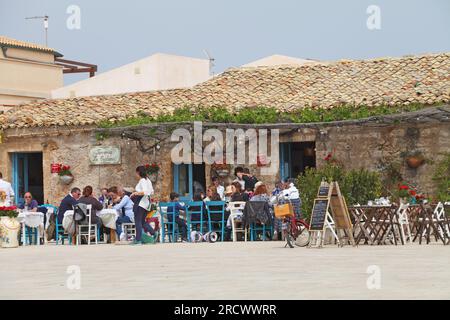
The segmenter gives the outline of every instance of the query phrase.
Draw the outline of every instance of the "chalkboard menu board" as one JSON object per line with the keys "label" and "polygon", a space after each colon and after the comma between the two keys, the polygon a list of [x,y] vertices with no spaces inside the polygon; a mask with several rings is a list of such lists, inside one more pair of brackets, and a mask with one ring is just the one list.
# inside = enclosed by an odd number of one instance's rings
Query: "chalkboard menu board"
{"label": "chalkboard menu board", "polygon": [[324,186],[320,186],[319,189],[318,193],[318,197],[328,197],[329,193],[329,189],[330,189],[329,185],[322,185]]}
{"label": "chalkboard menu board", "polygon": [[311,217],[309,230],[312,231],[323,231],[329,204],[329,199],[315,199]]}

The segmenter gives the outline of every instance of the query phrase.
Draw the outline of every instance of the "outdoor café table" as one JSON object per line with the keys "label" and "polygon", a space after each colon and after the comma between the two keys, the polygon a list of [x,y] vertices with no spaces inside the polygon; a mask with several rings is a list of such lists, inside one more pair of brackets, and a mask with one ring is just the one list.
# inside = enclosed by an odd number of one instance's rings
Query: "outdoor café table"
{"label": "outdoor caf\u00e9 table", "polygon": [[354,236],[356,244],[364,240],[364,243],[372,245],[385,243],[388,238],[393,241],[395,245],[397,245],[397,236],[404,245],[404,240],[399,232],[396,233],[400,228],[395,206],[386,206],[374,205],[372,206],[353,206],[348,208],[353,218],[355,234]]}
{"label": "outdoor caf\u00e9 table", "polygon": [[[110,232],[111,239],[111,243],[114,243],[116,239],[115,233],[116,227],[116,221],[119,215],[116,209],[102,209],[101,211],[97,211],[96,215],[101,219],[103,225],[106,227],[111,229],[111,234]],[[72,210],[67,210],[64,215],[63,222],[63,227],[66,231],[67,228],[73,220],[74,211]]]}
{"label": "outdoor caf\u00e9 table", "polygon": [[116,220],[118,219],[119,215],[116,209],[102,209],[101,211],[97,211],[97,215],[101,220],[103,225],[111,230],[110,235],[111,239],[111,243],[114,243],[116,239],[116,231],[115,233],[116,227]]}
{"label": "outdoor caf\u00e9 table", "polygon": [[38,234],[37,245],[40,245],[40,240],[39,240],[41,233],[41,229],[43,229],[44,225],[44,214],[40,212],[22,211],[18,214],[17,219],[22,226],[22,239],[24,247],[26,244],[25,228],[27,227],[34,228],[38,228]]}
{"label": "outdoor caf\u00e9 table", "polygon": [[450,226],[450,222],[447,215],[444,215],[443,219],[436,219],[434,212],[435,207],[429,204],[422,205],[421,203],[420,208],[421,209],[413,218],[413,227],[416,232],[413,241],[419,240],[419,244],[423,243],[422,242],[422,238],[425,237],[427,245],[431,242],[431,236],[433,235],[436,241],[442,241],[444,245],[450,244],[450,235],[446,231]]}

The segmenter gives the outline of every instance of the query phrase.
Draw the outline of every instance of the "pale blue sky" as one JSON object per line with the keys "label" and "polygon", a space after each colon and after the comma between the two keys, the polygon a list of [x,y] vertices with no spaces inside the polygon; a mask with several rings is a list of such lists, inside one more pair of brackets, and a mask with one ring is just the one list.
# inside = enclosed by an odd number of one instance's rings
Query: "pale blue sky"
{"label": "pale blue sky", "polygon": [[[39,21],[26,21],[25,16],[50,15],[49,46],[64,54],[65,58],[97,64],[100,72],[114,68],[158,52],[169,53],[204,58],[203,49],[208,49],[216,59],[215,73],[276,53],[297,57],[324,60],[333,60],[345,58],[356,59],[450,51],[450,0],[429,0],[425,1],[411,0],[314,0],[305,1],[293,0],[172,0],[148,1],[130,0],[124,1],[110,0],[0,0],[0,34],[27,41],[44,43],[43,23]],[[365,24],[368,17],[366,10],[369,5],[378,5],[381,10],[381,30],[369,31]],[[81,9],[81,30],[69,30],[66,26],[67,15],[66,10],[69,5],[78,5]],[[67,84],[88,76],[70,75],[65,79]]]}

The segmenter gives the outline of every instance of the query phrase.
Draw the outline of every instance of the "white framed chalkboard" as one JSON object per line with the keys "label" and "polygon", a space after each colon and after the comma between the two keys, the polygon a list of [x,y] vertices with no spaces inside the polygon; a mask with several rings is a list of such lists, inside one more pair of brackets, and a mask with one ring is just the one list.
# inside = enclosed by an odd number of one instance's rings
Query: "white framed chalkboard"
{"label": "white framed chalkboard", "polygon": [[312,231],[323,231],[325,226],[325,223],[329,206],[329,199],[327,198],[323,198],[321,199],[315,199],[312,211],[309,230]]}

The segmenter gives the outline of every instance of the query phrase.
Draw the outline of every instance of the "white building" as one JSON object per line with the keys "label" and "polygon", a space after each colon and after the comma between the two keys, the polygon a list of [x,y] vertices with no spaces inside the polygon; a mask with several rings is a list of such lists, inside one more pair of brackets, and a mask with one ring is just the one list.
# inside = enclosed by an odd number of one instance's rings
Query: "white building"
{"label": "white building", "polygon": [[253,67],[268,66],[291,65],[296,65],[313,64],[319,62],[317,61],[308,59],[304,59],[275,54],[275,55],[268,56],[241,66],[244,67]]}
{"label": "white building", "polygon": [[158,53],[148,57],[117,68],[97,75],[96,76],[52,91],[52,98],[68,98],[88,96],[115,94],[144,91],[160,90],[190,87],[210,79],[209,60],[193,58],[181,56]]}

